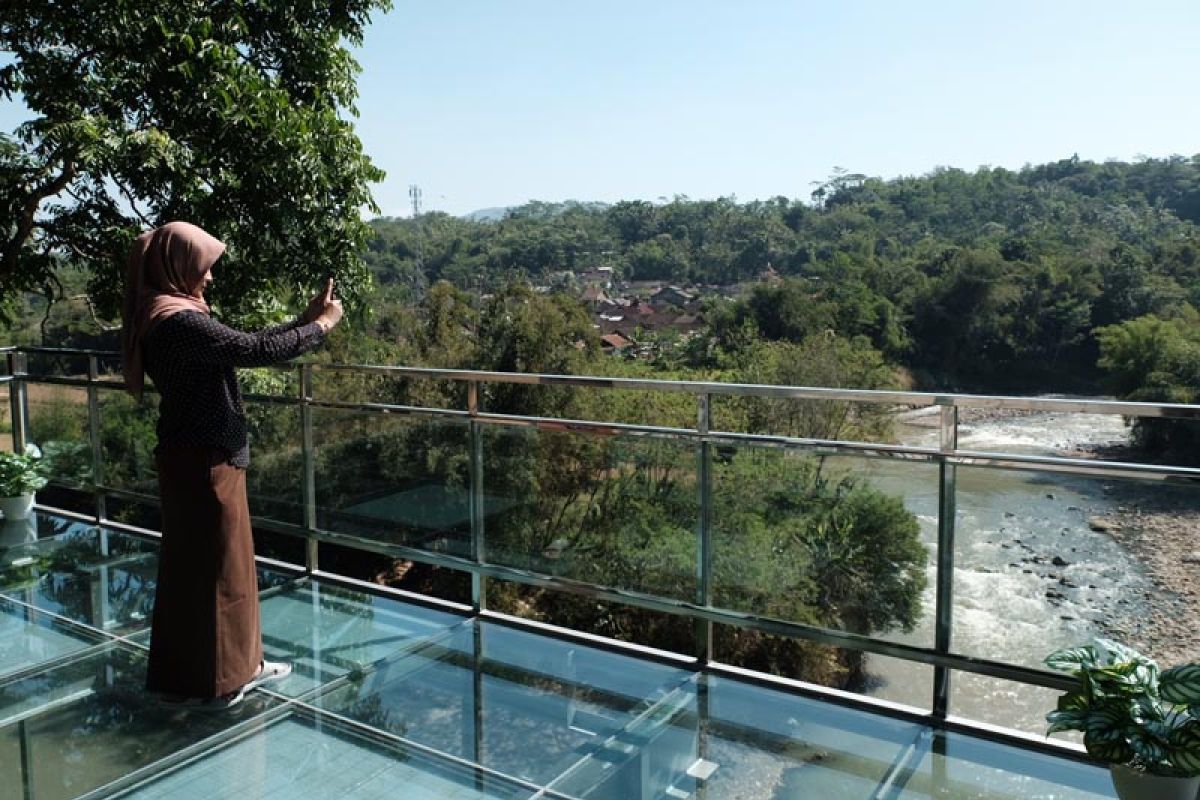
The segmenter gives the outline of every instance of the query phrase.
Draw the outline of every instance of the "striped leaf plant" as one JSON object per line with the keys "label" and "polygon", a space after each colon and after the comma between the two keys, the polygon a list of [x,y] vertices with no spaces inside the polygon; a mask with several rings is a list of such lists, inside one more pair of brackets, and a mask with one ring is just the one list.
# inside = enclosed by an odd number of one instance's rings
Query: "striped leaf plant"
{"label": "striped leaf plant", "polygon": [[1049,668],[1070,673],[1077,678],[1077,686],[1060,697],[1056,709],[1046,715],[1050,733],[1071,730],[1081,731],[1088,754],[1101,762],[1128,766],[1154,775],[1184,777],[1200,775],[1200,663],[1187,663],[1162,671],[1154,661],[1129,647],[1107,639],[1095,639],[1092,644],[1058,650],[1044,660]]}

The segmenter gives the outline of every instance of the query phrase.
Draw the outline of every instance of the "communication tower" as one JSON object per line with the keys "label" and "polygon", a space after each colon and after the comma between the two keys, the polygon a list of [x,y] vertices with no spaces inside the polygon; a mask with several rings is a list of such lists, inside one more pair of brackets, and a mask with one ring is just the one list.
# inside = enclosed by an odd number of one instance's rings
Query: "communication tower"
{"label": "communication tower", "polygon": [[409,195],[411,200],[413,221],[415,235],[414,260],[414,268],[411,275],[410,288],[412,302],[417,303],[423,299],[427,287],[423,261],[423,236],[420,219],[422,191],[418,185],[412,184],[409,188]]}

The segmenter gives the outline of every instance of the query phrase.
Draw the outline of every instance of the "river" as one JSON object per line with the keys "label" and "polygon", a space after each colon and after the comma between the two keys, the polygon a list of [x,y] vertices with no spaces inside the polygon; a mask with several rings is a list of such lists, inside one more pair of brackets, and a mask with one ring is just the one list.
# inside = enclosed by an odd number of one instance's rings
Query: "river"
{"label": "river", "polygon": [[[1039,667],[1045,655],[1058,647],[1083,643],[1106,632],[1101,622],[1138,616],[1151,586],[1143,565],[1108,534],[1092,530],[1088,520],[1114,511],[1111,481],[974,467],[958,467],[952,649],[957,653]],[[1051,455],[1087,447],[1125,442],[1128,433],[1120,416],[1040,413],[983,420],[959,426],[959,447],[970,450]],[[920,522],[921,536],[930,553],[922,619],[912,632],[889,637],[902,642],[932,647],[938,498],[935,469],[882,460],[856,460],[849,465],[882,490],[901,497]],[[1045,731],[1044,714],[1053,708],[1058,692],[962,673],[953,674],[951,713],[1037,733]],[[868,661],[872,695],[925,708],[930,705],[932,668],[872,655]],[[899,425],[898,438],[906,444],[936,446],[937,432],[930,419],[911,415]]]}

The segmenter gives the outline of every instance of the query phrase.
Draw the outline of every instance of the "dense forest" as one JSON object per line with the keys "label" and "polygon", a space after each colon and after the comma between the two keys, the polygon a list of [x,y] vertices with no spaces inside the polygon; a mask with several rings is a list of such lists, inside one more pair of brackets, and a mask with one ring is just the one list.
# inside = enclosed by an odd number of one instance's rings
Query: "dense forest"
{"label": "dense forest", "polygon": [[[654,359],[659,369],[725,371],[726,366],[779,361],[765,356],[820,334],[836,336],[861,369],[864,359],[893,368],[891,381],[921,389],[1008,393],[1114,394],[1132,399],[1193,402],[1200,382],[1200,334],[1195,323],[1200,300],[1200,167],[1199,157],[1100,163],[1072,159],[1021,169],[939,169],[925,176],[885,180],[839,171],[815,189],[809,202],[784,198],[738,204],[732,197],[698,202],[680,197],[669,203],[531,203],[511,210],[499,221],[473,221],[432,212],[413,219],[376,219],[367,259],[381,292],[401,303],[422,297],[437,281],[448,281],[485,318],[490,310],[482,299],[513,283],[526,283],[579,297],[578,274],[606,266],[619,282],[656,281],[699,288],[705,308],[703,334]],[[1138,430],[1146,444],[1195,453],[1187,426],[1161,422],[1154,431]],[[492,345],[482,339],[477,357],[455,356],[457,365],[528,370],[527,365],[479,360]],[[839,368],[816,378],[851,380]],[[767,383],[782,376],[768,368],[760,377]],[[868,370],[874,380],[855,385],[880,385],[881,372]]]}
{"label": "dense forest", "polygon": [[551,285],[563,274],[608,265],[622,279],[725,287],[758,280],[768,268],[784,278],[782,285],[752,289],[749,297],[715,312],[712,332],[725,347],[752,325],[754,339],[798,341],[815,332],[831,329],[844,338],[864,337],[892,363],[910,368],[923,388],[992,391],[1101,391],[1097,328],[1149,315],[1178,320],[1200,303],[1200,158],[1098,164],[1074,159],[1023,169],[938,170],[926,176],[888,181],[840,172],[815,190],[811,203],[783,198],[745,203],[726,198],[711,201],[623,202],[613,205],[532,203],[513,209],[499,222],[474,222],[433,212],[413,219],[378,219],[367,260],[381,285],[415,289],[444,279],[463,289],[497,287],[515,279]]}

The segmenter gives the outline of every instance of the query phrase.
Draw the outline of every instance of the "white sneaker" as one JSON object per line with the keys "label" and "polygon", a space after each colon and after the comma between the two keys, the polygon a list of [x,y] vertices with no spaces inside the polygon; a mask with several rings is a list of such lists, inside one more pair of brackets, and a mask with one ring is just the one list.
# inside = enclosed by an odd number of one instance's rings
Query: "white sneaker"
{"label": "white sneaker", "polygon": [[260,665],[259,669],[251,679],[242,689],[243,693],[269,682],[281,680],[291,674],[293,668],[291,664],[286,662],[275,662],[263,660]]}

